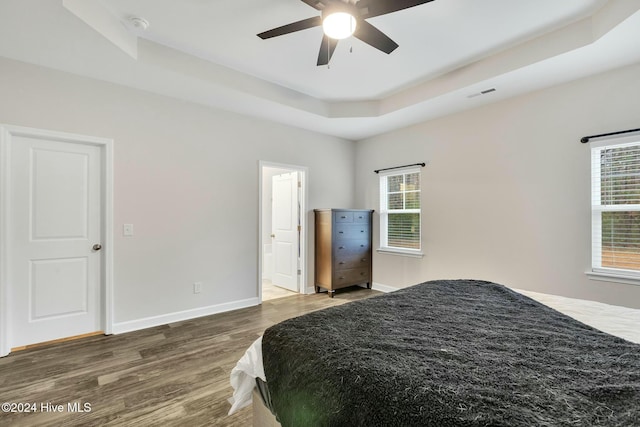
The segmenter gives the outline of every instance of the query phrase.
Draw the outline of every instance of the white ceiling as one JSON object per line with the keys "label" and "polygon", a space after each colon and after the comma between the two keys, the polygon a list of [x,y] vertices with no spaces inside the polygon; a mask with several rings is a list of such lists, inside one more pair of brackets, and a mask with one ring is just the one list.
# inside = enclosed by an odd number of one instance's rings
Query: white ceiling
{"label": "white ceiling", "polygon": [[[328,68],[315,66],[322,33],[318,27],[266,40],[259,39],[256,33],[320,14],[299,0],[4,0],[0,1],[0,56],[45,66],[350,139],[357,140],[422,121],[602,71],[640,61],[640,0],[439,0],[368,20],[400,45],[389,56],[353,38],[340,41]],[[151,23],[146,32],[134,28],[128,19],[133,16],[143,17]],[[469,97],[491,87],[497,90],[485,95]]]}

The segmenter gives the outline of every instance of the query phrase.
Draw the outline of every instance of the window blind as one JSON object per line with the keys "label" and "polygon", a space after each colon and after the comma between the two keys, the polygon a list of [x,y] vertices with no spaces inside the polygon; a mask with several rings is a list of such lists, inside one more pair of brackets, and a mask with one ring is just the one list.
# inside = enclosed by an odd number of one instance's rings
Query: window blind
{"label": "window blind", "polygon": [[592,266],[594,270],[618,270],[640,276],[640,140],[631,142],[614,144],[603,144],[592,148]]}
{"label": "window blind", "polygon": [[421,246],[420,221],[421,208],[420,193],[420,171],[417,167],[399,171],[389,172],[380,176],[380,197],[381,207],[380,211],[381,221],[381,247],[415,250],[420,250]]}

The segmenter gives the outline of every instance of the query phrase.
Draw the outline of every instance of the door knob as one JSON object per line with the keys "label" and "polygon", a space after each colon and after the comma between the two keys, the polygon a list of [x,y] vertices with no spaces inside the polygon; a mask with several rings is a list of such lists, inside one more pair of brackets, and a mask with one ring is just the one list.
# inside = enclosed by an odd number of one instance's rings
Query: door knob
{"label": "door knob", "polygon": [[102,246],[99,244],[94,244],[92,248],[94,251],[98,251],[101,250]]}

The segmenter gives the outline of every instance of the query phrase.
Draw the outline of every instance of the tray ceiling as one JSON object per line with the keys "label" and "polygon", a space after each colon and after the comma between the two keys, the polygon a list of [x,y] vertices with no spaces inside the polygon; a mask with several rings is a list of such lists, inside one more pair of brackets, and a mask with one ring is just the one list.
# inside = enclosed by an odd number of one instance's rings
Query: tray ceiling
{"label": "tray ceiling", "polygon": [[[319,15],[317,11],[299,0],[22,0],[4,0],[0,5],[0,56],[100,79],[349,139],[361,139],[424,120],[470,108],[609,69],[640,61],[640,51],[636,45],[640,37],[640,5],[637,1],[605,0],[439,0],[368,20],[400,45],[389,56],[353,38],[340,41],[329,66],[315,66],[322,33],[318,27],[263,41],[255,34],[284,24]],[[131,17],[142,17],[151,24],[144,32],[132,24]]]}

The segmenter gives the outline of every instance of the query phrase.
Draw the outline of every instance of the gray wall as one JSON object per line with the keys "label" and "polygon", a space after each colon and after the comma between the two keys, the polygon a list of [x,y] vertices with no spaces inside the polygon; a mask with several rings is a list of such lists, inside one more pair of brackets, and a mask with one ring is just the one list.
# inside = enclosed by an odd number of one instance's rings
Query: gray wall
{"label": "gray wall", "polygon": [[[258,216],[259,160],[308,167],[309,196],[308,217],[312,208],[330,206],[350,206],[354,198],[353,169],[355,148],[352,142],[250,118],[115,85],[0,58],[0,123],[111,138],[115,139],[115,213],[115,319],[118,323],[233,302],[258,297]],[[313,277],[313,233],[309,233],[309,286]],[[135,237],[122,238],[123,223],[134,223]],[[193,281],[203,281],[202,294],[192,294]]]}
{"label": "gray wall", "polygon": [[422,170],[423,236],[424,258],[416,259],[383,254],[374,254],[374,282],[392,287],[403,287],[427,280],[443,278],[474,278],[495,281],[511,287],[640,308],[640,286],[589,280],[584,273],[590,269],[591,246],[590,177],[590,145],[578,142],[581,136],[638,127],[640,123],[640,65],[635,65],[431,121],[359,142],[356,151],[358,207],[379,209],[378,178],[373,169],[424,161],[429,163]]}
{"label": "gray wall", "polygon": [[[640,104],[640,64],[428,122],[354,144],[350,142],[139,91],[0,58],[0,123],[114,138],[115,147],[115,321],[122,322],[258,297],[258,160],[309,167],[309,202],[307,218],[312,221],[311,210],[318,207],[354,207],[379,209],[377,176],[373,169],[427,160],[423,173],[423,241],[426,257],[419,259],[374,254],[374,282],[397,288],[436,278],[481,278],[525,289],[640,308],[640,286],[588,280],[584,274],[590,267],[589,147],[578,142],[581,135],[638,127]],[[308,286],[313,280],[313,232],[308,233]],[[134,223],[136,235],[132,238],[121,237],[122,223]],[[192,294],[193,281],[204,281],[203,293]]]}

